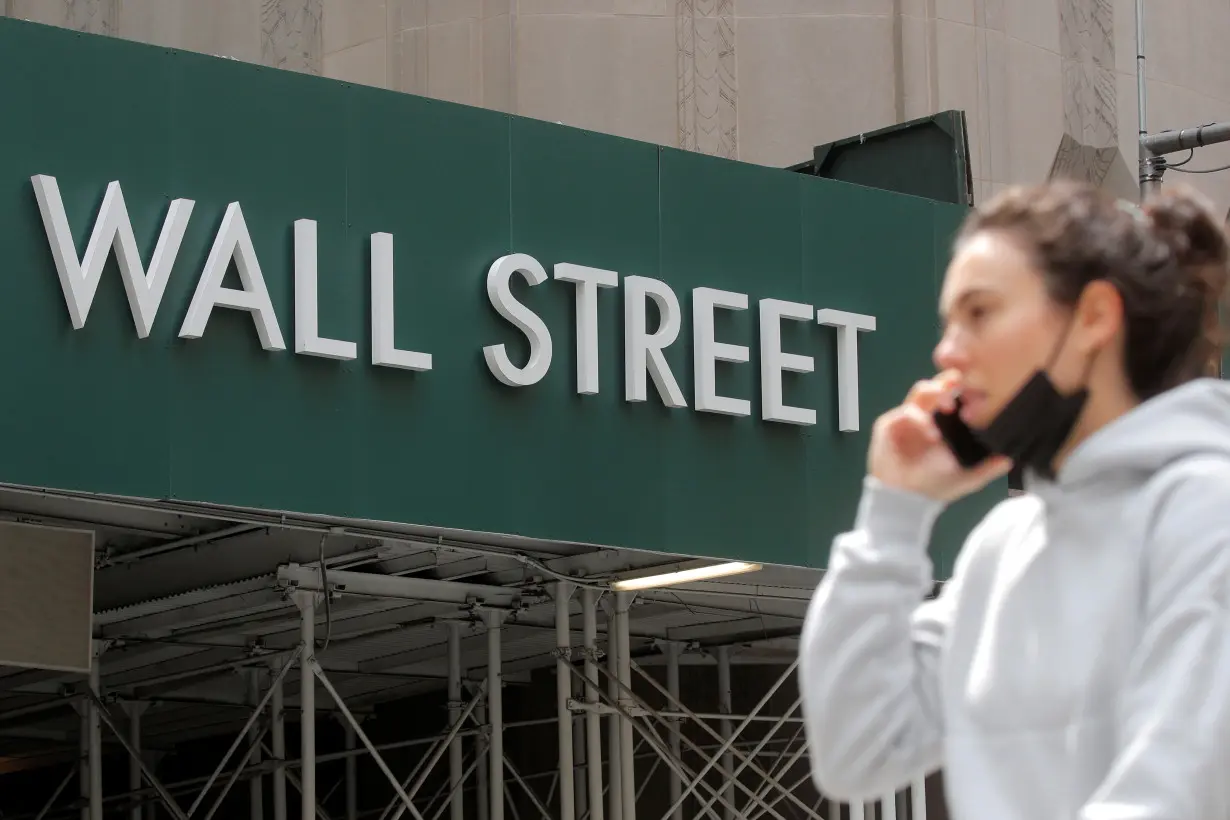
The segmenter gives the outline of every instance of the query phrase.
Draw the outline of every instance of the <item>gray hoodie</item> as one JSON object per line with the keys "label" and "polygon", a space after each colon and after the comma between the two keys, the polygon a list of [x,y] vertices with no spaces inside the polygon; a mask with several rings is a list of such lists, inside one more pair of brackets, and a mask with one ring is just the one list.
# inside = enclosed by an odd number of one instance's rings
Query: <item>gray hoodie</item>
{"label": "gray hoodie", "polygon": [[801,641],[800,681],[814,780],[823,793],[844,800],[868,799],[897,790],[923,774],[942,768],[954,820],[1226,820],[1230,813],[1230,384],[1206,378],[1163,393],[1097,432],[1075,449],[1054,483],[1029,478],[1028,494],[999,503],[967,538],[951,580],[935,600],[924,600],[932,579],[926,544],[941,504],[867,480],[854,528],[835,539],[829,570],[811,601]]}

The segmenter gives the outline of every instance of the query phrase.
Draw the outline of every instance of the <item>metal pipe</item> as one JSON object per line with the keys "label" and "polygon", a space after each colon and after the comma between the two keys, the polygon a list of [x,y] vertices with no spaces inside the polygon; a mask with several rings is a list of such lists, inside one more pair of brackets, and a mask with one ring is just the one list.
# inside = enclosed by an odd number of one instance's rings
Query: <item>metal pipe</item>
{"label": "metal pipe", "polygon": [[554,820],[550,813],[540,800],[536,794],[521,777],[518,770],[511,761],[504,761],[509,773],[517,782],[525,792],[534,806],[545,820]]}
{"label": "metal pipe", "polygon": [[[489,727],[476,743],[477,766],[476,773],[476,793],[477,816],[478,820],[489,820],[488,814],[491,803],[487,798],[489,791],[488,767],[490,743]],[[475,719],[483,727],[488,727],[486,708],[485,704],[480,703],[476,710]]]}
{"label": "metal pipe", "polygon": [[49,812],[54,804],[77,773],[77,767],[70,766],[65,776],[36,816],[34,820],[43,820]]}
{"label": "metal pipe", "polygon": [[274,820],[287,820],[286,764],[285,723],[284,680],[276,680],[271,683],[272,692],[271,705],[271,738],[274,766],[272,777]]}
{"label": "metal pipe", "polygon": [[[679,769],[682,776],[695,777],[695,773],[680,761],[670,757],[669,749],[662,745],[659,737],[640,725],[633,723],[634,728],[640,735],[643,741],[647,743],[664,761],[669,767]],[[630,719],[631,715],[625,712],[618,703],[612,700],[610,704],[624,716]],[[711,817],[715,820],[719,820],[719,816],[711,810]],[[709,785],[697,782],[708,789],[713,790]]]}
{"label": "metal pipe", "polygon": [[[259,774],[249,779],[250,820],[263,820],[263,777]],[[247,670],[248,680],[248,697],[251,707],[260,711],[262,699],[261,694],[260,668],[251,668]],[[261,761],[261,750],[259,739],[263,733],[254,724],[249,731],[249,739],[253,746],[250,761],[251,765],[259,765]]]}
{"label": "metal pipe", "polygon": [[[588,809],[591,820],[603,820],[604,809],[601,740],[601,716],[591,709],[585,716],[585,734],[586,748]],[[584,673],[585,677],[584,696],[586,704],[595,706],[599,703],[597,657],[597,613],[598,593],[591,588],[582,588],[583,638],[585,652]]]}
{"label": "metal pipe", "polygon": [[[771,727],[738,767],[732,773],[728,773],[727,782],[732,782],[737,780],[741,774],[770,742],[774,734],[786,723],[784,717]],[[763,779],[781,788],[780,777],[770,774]],[[798,710],[802,702],[801,696],[795,702],[791,709],[787,712],[787,716]],[[735,806],[733,794],[726,792],[730,806]],[[712,798],[701,809],[707,809],[713,802]],[[746,816],[742,812],[739,816]]]}
{"label": "metal pipe", "polygon": [[130,747],[124,735],[113,721],[97,696],[91,694],[91,701],[96,708],[96,713],[100,721],[105,723],[121,745],[130,756],[140,764],[142,773],[162,799],[167,807],[178,820],[187,820],[187,817],[174,800],[169,792],[146,766],[136,751]]}
{"label": "metal pipe", "polygon": [[[729,749],[734,748],[736,740],[752,721],[745,718],[733,731],[730,739],[723,741],[718,750],[702,770],[687,787],[680,799],[686,798],[695,788],[703,776],[716,765],[720,756]],[[751,717],[759,713],[795,670],[798,664],[797,658],[777,680],[752,710]],[[669,695],[663,687],[635,663],[632,667],[640,674],[658,691],[671,700]],[[817,818],[816,812],[792,794],[787,794],[788,798],[809,817]],[[739,781],[734,781],[734,785],[746,795],[756,800],[756,793]],[[756,764],[749,762],[748,766],[758,778],[768,778],[768,774]],[[712,737],[720,740],[720,735],[700,720],[695,724]],[[694,751],[700,750],[691,740],[682,737],[677,728],[671,727],[674,732],[679,733],[685,744]],[[686,713],[688,709],[677,701],[673,702]],[[770,814],[781,820],[781,814],[771,811]],[[669,815],[676,806],[672,806],[663,816]]]}
{"label": "metal pipe", "polygon": [[[719,713],[727,715],[733,713],[731,685],[731,668],[730,647],[721,645],[717,650],[717,658]],[[736,812],[732,809],[736,806],[734,791],[731,781],[737,775],[733,774],[733,754],[728,751],[722,757],[722,776],[726,785],[724,791],[728,804],[724,812],[724,820],[734,820]],[[723,741],[729,741],[733,727],[729,718],[723,718],[719,724]]]}
{"label": "metal pipe", "polygon": [[504,764],[502,682],[502,625],[505,615],[504,611],[489,609],[484,611],[487,623],[488,681],[487,698],[491,736],[488,769],[489,820],[504,820]]}
{"label": "metal pipe", "polygon": [[[148,706],[139,704],[128,704],[126,711],[129,718],[129,742],[136,756],[130,756],[129,777],[129,788],[133,793],[141,790],[142,780],[141,763],[140,759],[142,739],[141,724],[142,714]],[[142,820],[142,805],[140,801],[134,800],[130,813],[130,820]]]}
{"label": "metal pipe", "polygon": [[315,715],[315,676],[312,668],[315,661],[315,618],[316,592],[296,592],[294,598],[301,611],[301,655],[299,659],[301,715],[300,726],[300,756],[302,763],[300,775],[301,809],[300,820],[314,820],[316,802]]}
{"label": "metal pipe", "polygon": [[[461,723],[462,678],[461,637],[462,624],[454,621],[448,624],[449,633],[448,646],[448,683],[449,717],[450,726],[456,729]],[[461,785],[464,779],[462,739],[455,735],[449,747],[449,777],[450,789],[449,800],[451,820],[464,820],[464,803]]]}
{"label": "metal pipe", "polygon": [[[623,791],[621,781],[621,771],[622,757],[620,753],[621,735],[621,717],[617,710],[611,713],[608,723],[608,780],[609,784],[608,805],[609,820],[623,820]],[[619,646],[616,607],[614,597],[606,599],[607,629],[607,697],[611,704],[619,703],[618,670]]]}
{"label": "metal pipe", "polygon": [[[449,733],[438,741],[423,759],[403,784],[408,798],[412,800],[423,786],[446,749],[460,733],[462,723],[469,718],[476,705],[483,699],[485,692],[485,683],[477,694],[466,706],[455,725],[450,727]],[[385,810],[393,812],[390,820],[399,820],[406,809],[402,806]]]}
{"label": "metal pipe", "polygon": [[[682,648],[678,643],[672,642],[667,644],[667,689],[671,697],[678,700],[680,696],[680,666],[679,662]],[[669,776],[669,794],[671,803],[675,808],[671,816],[675,820],[683,820],[682,802],[680,798],[682,790],[682,783],[677,771],[671,769]],[[682,757],[681,741],[678,734],[672,732],[669,739],[671,753],[677,760]],[[663,715],[669,718],[678,722],[678,717]]]}
{"label": "metal pipe", "polygon": [[194,536],[183,538],[156,546],[136,550],[109,557],[106,562],[111,565],[117,565],[130,563],[158,555],[228,538],[262,529],[265,527],[246,524],[228,527],[214,532],[204,533]]}
{"label": "metal pipe", "polygon": [[1138,151],[1140,196],[1142,201],[1160,185],[1149,180],[1151,175],[1149,167],[1150,153],[1146,146],[1147,129],[1146,106],[1145,36],[1144,13],[1144,0],[1135,0],[1136,36],[1136,63],[1138,102]]}
{"label": "metal pipe", "polygon": [[[624,820],[636,820],[636,799],[635,760],[633,752],[634,730],[631,717],[623,717],[620,721],[620,785],[623,793],[622,800],[623,816]],[[616,592],[617,633],[619,650],[618,663],[618,680],[623,685],[621,689],[628,692],[631,688],[630,627],[630,608],[633,596],[630,592]],[[626,705],[630,707],[634,704],[629,700]]]}
{"label": "metal pipe", "polygon": [[[212,820],[235,784],[246,768],[241,761],[232,772],[223,788],[219,792],[209,810],[205,815],[204,820]],[[258,748],[267,731],[268,726],[259,728],[251,745]]]}
{"label": "metal pipe", "polygon": [[[390,576],[341,570],[331,570],[327,573],[330,588],[350,595],[468,605],[480,602],[489,606],[510,607],[517,605],[521,597],[520,589],[450,581],[401,576]],[[325,592],[318,569],[290,564],[278,568],[278,580],[283,586],[303,591]]]}
{"label": "metal pipe", "polygon": [[[250,729],[255,723],[270,697],[272,692],[272,688],[252,711],[241,730],[236,736],[228,750],[215,769],[213,773],[189,808],[188,815],[193,815],[203,800],[206,794],[212,787],[230,759],[238,749]],[[296,650],[278,673],[277,680],[281,680],[289,670],[299,652]]]}
{"label": "metal pipe", "polygon": [[387,778],[405,807],[416,820],[424,820],[383,758],[376,749],[319,664],[313,659],[310,669],[316,677],[352,727],[359,740],[370,753],[373,761]]}
{"label": "metal pipe", "polygon": [[573,593],[573,585],[559,580],[555,585],[556,649],[556,683],[559,783],[559,820],[575,820],[576,803],[573,764],[573,716],[569,708],[572,691],[572,677],[568,668],[571,664],[571,625],[570,600]]}
{"label": "metal pipe", "polygon": [[[345,786],[346,816],[347,820],[357,820],[358,813],[357,808],[357,755],[346,758],[345,765]],[[347,751],[353,751],[356,747],[356,736],[353,728],[347,725],[345,729],[345,746]]]}
{"label": "metal pipe", "polygon": [[94,643],[93,657],[89,675],[89,684],[92,697],[87,707],[89,718],[89,808],[91,820],[103,820],[102,787],[102,751],[101,722],[96,701],[101,695],[101,656],[104,649],[100,641]]}
{"label": "metal pipe", "polygon": [[89,803],[90,795],[90,706],[88,700],[79,702],[80,717],[79,726],[79,796],[82,802],[80,813],[81,820],[91,820]]}

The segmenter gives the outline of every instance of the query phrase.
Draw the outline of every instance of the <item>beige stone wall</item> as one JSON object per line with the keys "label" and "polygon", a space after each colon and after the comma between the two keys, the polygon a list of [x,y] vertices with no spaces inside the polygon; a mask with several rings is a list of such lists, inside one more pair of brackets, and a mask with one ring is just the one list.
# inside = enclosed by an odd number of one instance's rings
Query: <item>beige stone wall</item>
{"label": "beige stone wall", "polygon": [[[950,108],[967,110],[977,197],[1052,173],[1085,175],[1130,196],[1134,193],[1137,120],[1134,0],[0,0],[0,8],[12,16],[246,60],[524,115],[776,167],[807,159],[814,144]],[[1146,0],[1148,127],[1153,131],[1230,119],[1230,61],[1221,45],[1230,41],[1230,7],[1222,0]],[[1168,180],[1193,183],[1230,207],[1230,174],[1182,175],[1171,171]],[[1230,146],[1201,149],[1190,168],[1230,165]]]}

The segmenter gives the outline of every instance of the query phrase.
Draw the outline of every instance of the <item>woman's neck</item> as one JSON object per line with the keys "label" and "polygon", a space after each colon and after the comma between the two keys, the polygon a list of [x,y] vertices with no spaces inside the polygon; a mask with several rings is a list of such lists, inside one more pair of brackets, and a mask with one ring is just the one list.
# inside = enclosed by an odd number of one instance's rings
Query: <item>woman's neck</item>
{"label": "woman's neck", "polygon": [[1099,430],[1126,414],[1139,405],[1140,401],[1126,384],[1099,387],[1095,390],[1091,390],[1087,402],[1074,430],[1056,456],[1054,463],[1055,473],[1059,473],[1070,456],[1082,443]]}

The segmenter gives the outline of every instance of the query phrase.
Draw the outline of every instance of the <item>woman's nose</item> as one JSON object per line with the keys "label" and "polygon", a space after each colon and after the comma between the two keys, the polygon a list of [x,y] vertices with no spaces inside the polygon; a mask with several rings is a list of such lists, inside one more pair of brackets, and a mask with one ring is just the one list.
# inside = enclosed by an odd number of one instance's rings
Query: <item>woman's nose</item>
{"label": "woman's nose", "polygon": [[965,357],[952,332],[947,332],[933,350],[933,361],[938,371],[944,371],[952,369],[961,369],[965,363]]}

